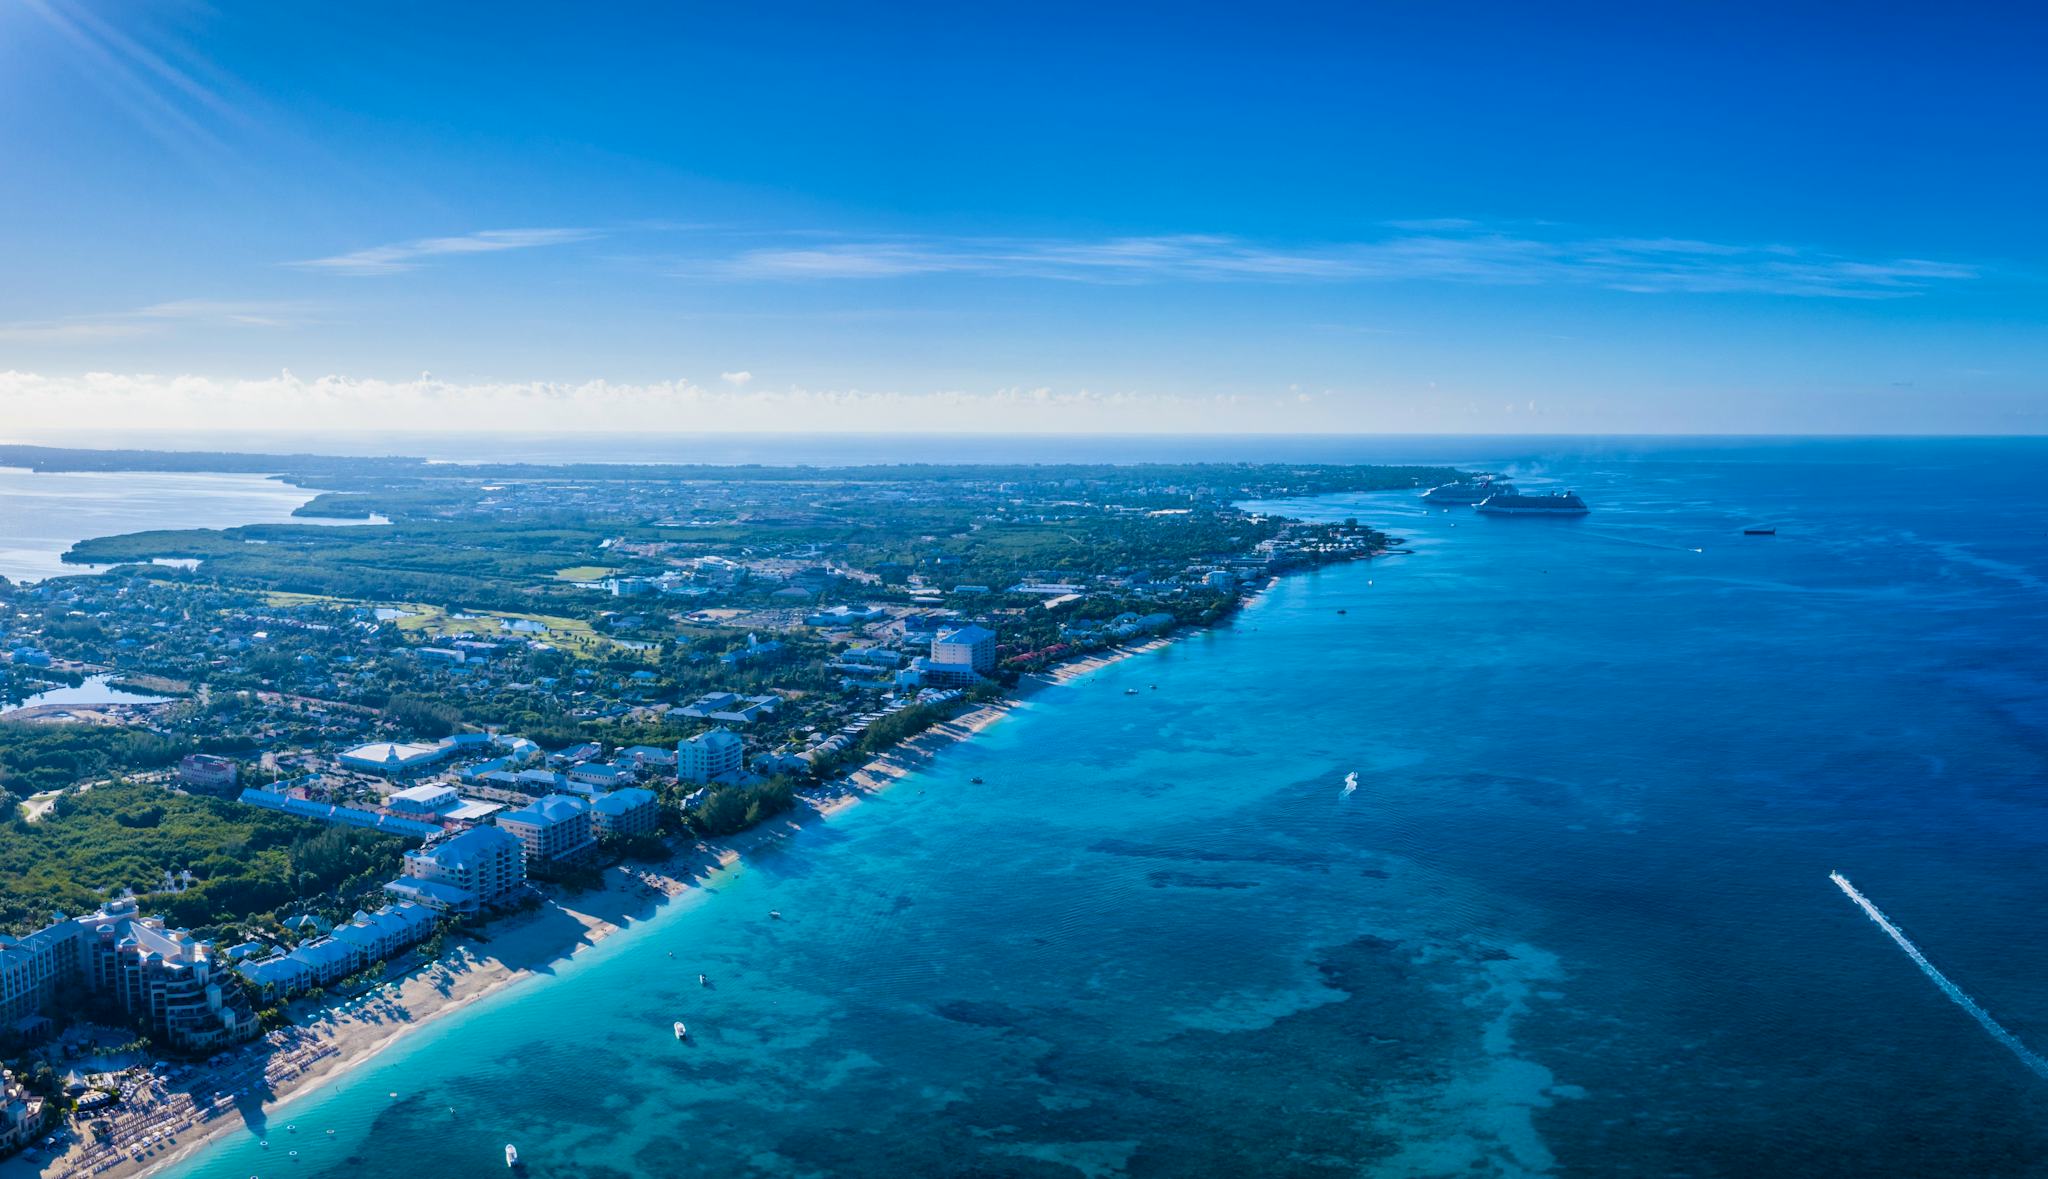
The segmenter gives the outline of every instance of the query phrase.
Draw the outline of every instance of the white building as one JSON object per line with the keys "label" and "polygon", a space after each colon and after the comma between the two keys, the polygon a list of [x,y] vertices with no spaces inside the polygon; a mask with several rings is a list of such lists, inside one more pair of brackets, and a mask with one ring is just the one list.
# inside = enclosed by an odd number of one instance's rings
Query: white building
{"label": "white building", "polygon": [[436,744],[385,742],[367,744],[342,752],[337,759],[344,767],[364,772],[385,774],[394,777],[417,771],[445,759],[455,751],[455,746],[445,741]]}
{"label": "white building", "polygon": [[422,819],[432,819],[451,811],[461,804],[456,788],[443,784],[428,784],[397,791],[385,800],[386,809],[394,813]]}
{"label": "white building", "polygon": [[501,903],[515,895],[525,884],[523,844],[513,832],[483,825],[436,845],[409,852],[404,856],[403,879],[392,883],[402,885],[408,881],[437,887],[412,890],[386,888],[394,894],[448,911],[469,912]]}
{"label": "white building", "polygon": [[12,1071],[0,1069],[0,1151],[27,1146],[42,1127],[45,1111],[45,1100],[22,1085]]}
{"label": "white building", "polygon": [[677,774],[679,779],[686,782],[703,783],[743,771],[745,758],[744,741],[740,736],[722,728],[702,734],[679,743],[677,751]]}
{"label": "white building", "polygon": [[575,797],[556,794],[542,798],[524,808],[499,815],[496,820],[498,826],[515,837],[520,844],[528,867],[573,861],[581,858],[595,847],[595,834],[587,803]]}
{"label": "white building", "polygon": [[651,791],[637,787],[629,787],[595,799],[590,807],[593,824],[599,834],[629,838],[650,836],[656,833],[659,821],[658,797]]}
{"label": "white building", "polygon": [[996,634],[974,623],[940,632],[933,638],[930,656],[931,663],[942,668],[964,668],[976,675],[988,675],[994,671],[996,664]]}

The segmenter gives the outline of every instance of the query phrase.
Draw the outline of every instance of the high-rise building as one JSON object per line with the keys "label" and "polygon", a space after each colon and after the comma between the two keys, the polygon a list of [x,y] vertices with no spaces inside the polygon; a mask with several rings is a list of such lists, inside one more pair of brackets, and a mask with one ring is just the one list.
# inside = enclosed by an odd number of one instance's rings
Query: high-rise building
{"label": "high-rise building", "polygon": [[994,632],[975,624],[939,632],[932,641],[930,659],[932,664],[944,668],[963,668],[977,676],[992,674],[996,665],[996,636]]}
{"label": "high-rise building", "polygon": [[575,797],[557,794],[547,796],[519,810],[500,814],[496,820],[497,825],[517,838],[522,848],[527,869],[582,859],[595,845],[594,830],[587,803]]}
{"label": "high-rise building", "polygon": [[745,758],[744,741],[740,736],[722,728],[702,734],[679,743],[677,751],[677,774],[679,779],[686,782],[703,783],[743,771]]}
{"label": "high-rise building", "polygon": [[[481,825],[438,844],[408,852],[403,859],[403,876],[388,890],[436,908],[465,913],[500,904],[514,897],[525,884],[524,852],[520,838],[510,830]],[[426,887],[410,890],[403,887],[410,883]]]}

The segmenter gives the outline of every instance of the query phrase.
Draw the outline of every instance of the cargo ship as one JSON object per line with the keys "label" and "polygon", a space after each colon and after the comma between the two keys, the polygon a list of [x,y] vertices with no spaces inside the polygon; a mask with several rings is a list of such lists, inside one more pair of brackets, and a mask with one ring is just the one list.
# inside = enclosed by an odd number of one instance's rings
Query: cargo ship
{"label": "cargo ship", "polygon": [[1546,494],[1526,494],[1510,490],[1491,495],[1478,504],[1476,510],[1481,513],[1500,515],[1584,515],[1590,510],[1583,500],[1572,491],[1553,492]]}

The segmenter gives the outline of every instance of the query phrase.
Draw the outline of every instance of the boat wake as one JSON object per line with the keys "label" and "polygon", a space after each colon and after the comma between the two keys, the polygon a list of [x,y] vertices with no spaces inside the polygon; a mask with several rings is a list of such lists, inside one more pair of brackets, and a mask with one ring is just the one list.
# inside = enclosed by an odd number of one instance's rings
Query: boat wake
{"label": "boat wake", "polygon": [[1348,796],[1356,790],[1358,783],[1358,776],[1355,770],[1346,774],[1344,784],[1339,797]]}
{"label": "boat wake", "polygon": [[2019,1038],[2003,1026],[1929,961],[1913,942],[1843,875],[1838,872],[1830,872],[1830,879],[1896,943],[1931,981],[1958,1006],[1973,1018],[1992,1038],[2006,1047],[2027,1067],[2041,1077],[2048,1080],[2048,1061],[2025,1045]]}

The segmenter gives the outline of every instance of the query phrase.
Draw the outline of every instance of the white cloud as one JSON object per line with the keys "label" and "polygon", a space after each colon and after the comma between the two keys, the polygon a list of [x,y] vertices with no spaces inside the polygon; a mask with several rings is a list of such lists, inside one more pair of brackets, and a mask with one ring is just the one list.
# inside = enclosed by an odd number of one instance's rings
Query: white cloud
{"label": "white cloud", "polygon": [[302,320],[304,305],[288,302],[244,302],[191,299],[165,302],[119,312],[42,320],[0,323],[0,340],[53,344],[98,342],[118,338],[163,335],[177,322],[254,327],[288,327]]}
{"label": "white cloud", "polygon": [[819,431],[1019,432],[1060,433],[1183,431],[1251,432],[1326,427],[1281,386],[1265,394],[1192,394],[1059,390],[1043,387],[913,392],[852,389],[743,389],[727,381],[705,387],[684,379],[634,384],[607,382],[454,382],[424,374],[400,381],[335,375],[307,378],[289,372],[253,379],[106,372],[66,375],[0,371],[0,416],[14,436],[117,427],[125,431],[189,430],[196,421],[213,430],[359,431],[385,429],[400,421],[407,432],[474,431],[480,421],[496,432],[654,433]]}
{"label": "white cloud", "polygon": [[753,376],[750,372],[742,370],[735,372],[723,372],[719,375],[723,381],[737,388],[742,388],[752,381]]}
{"label": "white cloud", "polygon": [[525,229],[484,230],[457,236],[432,237],[362,249],[344,254],[293,263],[296,267],[355,276],[374,276],[398,273],[417,268],[423,259],[441,256],[488,253],[574,243],[598,236],[593,230],[574,228],[529,228]]}
{"label": "white cloud", "polygon": [[1855,259],[1784,245],[1743,245],[1673,238],[1546,238],[1493,230],[1460,220],[1398,223],[1406,232],[1377,240],[1277,246],[1209,234],[1098,239],[1014,238],[889,238],[754,249],[738,254],[713,269],[723,275],[759,279],[866,279],[948,274],[1108,283],[1175,281],[1350,282],[1425,280],[1490,285],[1573,284],[1640,293],[1740,293],[1841,298],[1885,298],[1916,294],[1936,284],[1975,278],[1978,270],[1968,265],[1922,259]]}

